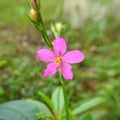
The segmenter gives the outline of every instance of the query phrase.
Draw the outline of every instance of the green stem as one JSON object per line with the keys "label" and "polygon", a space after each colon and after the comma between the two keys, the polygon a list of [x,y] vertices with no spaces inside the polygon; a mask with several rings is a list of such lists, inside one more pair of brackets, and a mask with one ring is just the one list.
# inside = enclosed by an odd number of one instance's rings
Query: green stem
{"label": "green stem", "polygon": [[35,27],[39,30],[41,34],[44,39],[45,43],[47,44],[49,48],[53,49],[53,45],[49,38],[47,34],[46,29],[41,16],[40,12],[37,13],[39,21],[40,22],[37,22],[33,20],[29,17],[29,18]]}
{"label": "green stem", "polygon": [[47,45],[52,49],[53,47],[52,43],[49,38],[47,34],[45,26],[41,16],[41,13],[39,11],[38,14],[39,21],[42,26],[42,28],[41,33]]}
{"label": "green stem", "polygon": [[59,71],[60,75],[60,81],[62,86],[64,97],[65,106],[66,116],[66,120],[69,120],[69,114],[68,101],[65,87],[64,80],[64,79],[61,73]]}

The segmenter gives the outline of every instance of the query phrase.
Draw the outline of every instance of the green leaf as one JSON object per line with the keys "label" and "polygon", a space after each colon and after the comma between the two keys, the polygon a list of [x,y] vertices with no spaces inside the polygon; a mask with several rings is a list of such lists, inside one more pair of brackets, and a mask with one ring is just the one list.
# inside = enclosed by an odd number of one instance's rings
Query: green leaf
{"label": "green leaf", "polygon": [[48,107],[49,106],[47,106],[43,103],[42,102],[34,101],[32,100],[34,104],[38,107],[39,113],[39,114],[47,116],[51,116],[51,112]]}
{"label": "green leaf", "polygon": [[31,100],[15,100],[17,101],[13,101],[5,103],[0,105],[0,120],[38,120],[36,114],[39,112],[44,113],[42,114],[50,115],[50,112],[48,108],[43,103]]}
{"label": "green leaf", "polygon": [[0,63],[0,68],[1,68],[7,64],[7,61],[5,60],[1,60]]}
{"label": "green leaf", "polygon": [[54,110],[54,106],[50,98],[45,94],[41,92],[39,92],[39,94],[43,100],[48,106],[53,112]]}
{"label": "green leaf", "polygon": [[82,116],[79,116],[81,117],[77,119],[80,120],[93,120],[92,115],[89,113],[86,114]]}
{"label": "green leaf", "polygon": [[73,114],[76,115],[86,111],[94,107],[95,107],[100,104],[106,101],[105,100],[105,99],[100,97],[96,97],[98,98],[95,98],[89,101],[82,104],[73,110]]}
{"label": "green leaf", "polygon": [[58,112],[62,113],[63,112],[64,104],[64,98],[63,91],[62,87],[58,87],[53,91],[52,98],[51,98],[55,108]]}
{"label": "green leaf", "polygon": [[70,120],[76,120],[76,119],[71,110],[69,110],[69,112]]}

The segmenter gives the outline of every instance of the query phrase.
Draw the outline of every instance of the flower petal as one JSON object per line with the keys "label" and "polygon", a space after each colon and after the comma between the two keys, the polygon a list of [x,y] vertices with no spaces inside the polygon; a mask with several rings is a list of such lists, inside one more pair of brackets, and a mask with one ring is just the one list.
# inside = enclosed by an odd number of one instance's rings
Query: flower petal
{"label": "flower petal", "polygon": [[59,37],[60,38],[56,38],[54,41],[54,52],[55,52],[57,56],[63,55],[66,51],[66,43],[64,39]]}
{"label": "flower petal", "polygon": [[36,54],[37,54],[38,59],[44,62],[49,62],[54,61],[54,60],[56,57],[55,53],[52,51],[48,49],[41,49],[39,50],[38,50]]}
{"label": "flower petal", "polygon": [[61,63],[60,68],[61,72],[65,79],[73,79],[73,74],[71,65],[70,65],[66,63]]}
{"label": "flower petal", "polygon": [[83,53],[81,51],[77,50],[73,50],[73,51],[68,52],[63,56],[63,60],[64,62],[72,64],[81,62],[82,60],[83,62],[84,57],[85,57]]}
{"label": "flower petal", "polygon": [[53,61],[51,64],[50,62],[47,66],[46,70],[44,72],[44,77],[47,77],[55,74],[58,70],[58,65],[56,63],[55,65]]}

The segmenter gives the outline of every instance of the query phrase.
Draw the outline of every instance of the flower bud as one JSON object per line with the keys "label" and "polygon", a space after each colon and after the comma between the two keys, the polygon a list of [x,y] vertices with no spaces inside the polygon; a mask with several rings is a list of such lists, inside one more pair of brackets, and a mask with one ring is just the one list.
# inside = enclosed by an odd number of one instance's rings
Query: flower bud
{"label": "flower bud", "polygon": [[33,9],[31,9],[29,14],[30,18],[36,22],[39,22],[38,17],[38,16],[37,12]]}
{"label": "flower bud", "polygon": [[64,28],[65,26],[61,23],[57,22],[59,23],[54,24],[56,25],[52,24],[51,25],[51,29],[53,33],[56,38],[60,36],[61,32]]}
{"label": "flower bud", "polygon": [[62,23],[56,23],[56,28],[58,32],[61,32],[63,28],[64,27]]}
{"label": "flower bud", "polygon": [[30,0],[30,2],[32,6],[33,9],[38,12],[40,9],[40,0]]}

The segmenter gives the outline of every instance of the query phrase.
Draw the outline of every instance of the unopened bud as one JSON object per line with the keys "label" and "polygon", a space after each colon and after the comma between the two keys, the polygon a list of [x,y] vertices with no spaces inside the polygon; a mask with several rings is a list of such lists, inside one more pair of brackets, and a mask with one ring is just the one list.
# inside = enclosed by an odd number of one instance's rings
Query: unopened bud
{"label": "unopened bud", "polygon": [[31,9],[29,14],[30,18],[36,22],[39,22],[38,17],[38,16],[37,12],[33,9]]}
{"label": "unopened bud", "polygon": [[61,23],[59,22],[57,23],[54,25],[55,24],[51,24],[51,29],[53,33],[56,38],[60,36],[61,33],[65,26]]}
{"label": "unopened bud", "polygon": [[34,10],[38,12],[40,9],[40,0],[30,0],[32,6]]}
{"label": "unopened bud", "polygon": [[61,32],[61,31],[63,28],[64,27],[62,23],[56,23],[56,27],[57,31]]}

